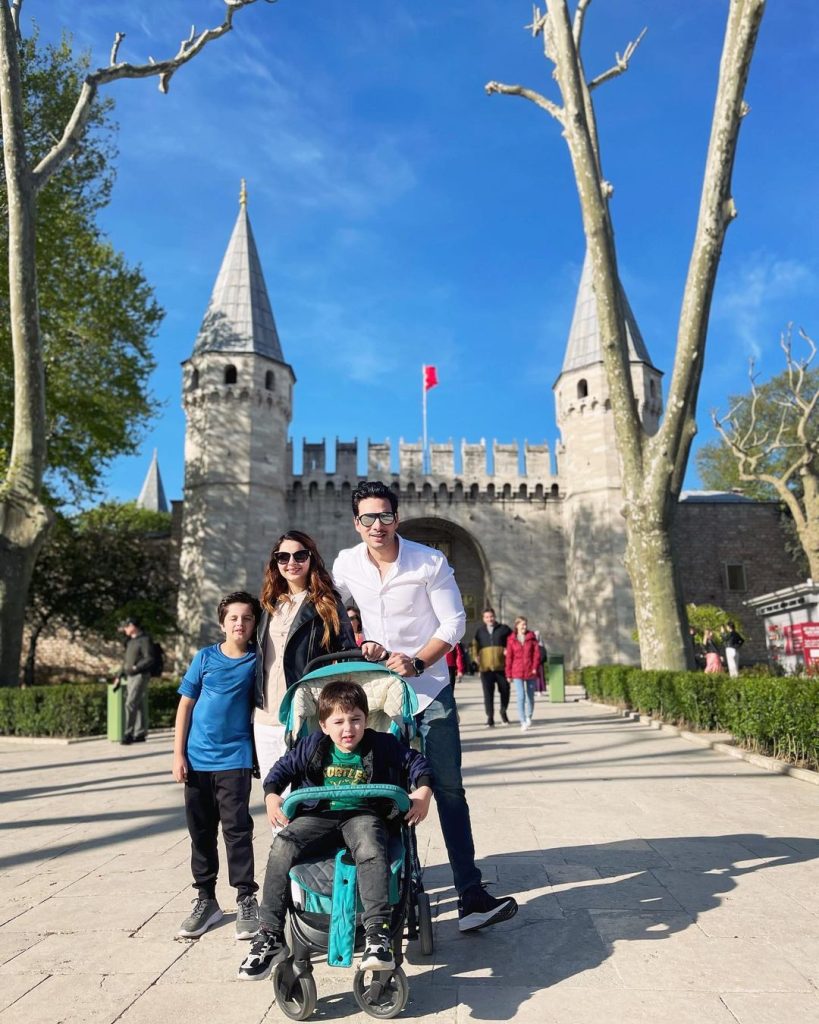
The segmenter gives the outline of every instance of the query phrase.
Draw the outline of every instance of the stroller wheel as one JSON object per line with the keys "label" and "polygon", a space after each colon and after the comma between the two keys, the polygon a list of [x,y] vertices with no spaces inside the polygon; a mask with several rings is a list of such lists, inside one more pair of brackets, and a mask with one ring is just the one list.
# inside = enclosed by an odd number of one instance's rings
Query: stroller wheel
{"label": "stroller wheel", "polygon": [[431,910],[429,897],[424,891],[417,893],[417,910],[420,952],[427,957],[434,952],[434,945]]}
{"label": "stroller wheel", "polygon": [[316,1006],[317,998],[316,984],[311,971],[298,975],[294,973],[292,960],[288,959],[276,965],[273,976],[273,982],[276,1002],[283,1013],[292,1020],[305,1020],[311,1016]]}
{"label": "stroller wheel", "polygon": [[[355,976],[353,991],[356,1002],[365,1013],[376,1018],[387,1019],[397,1016],[405,1007],[408,999],[409,988],[406,976],[402,968],[396,967],[392,972],[370,972],[358,971]],[[365,976],[370,976],[369,984],[365,984]]]}

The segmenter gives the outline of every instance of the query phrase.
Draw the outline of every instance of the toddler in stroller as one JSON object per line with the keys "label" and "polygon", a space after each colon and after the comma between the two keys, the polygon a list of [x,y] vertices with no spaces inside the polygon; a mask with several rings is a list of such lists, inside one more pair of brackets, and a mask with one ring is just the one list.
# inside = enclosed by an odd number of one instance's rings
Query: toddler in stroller
{"label": "toddler in stroller", "polygon": [[[412,693],[400,678],[368,663],[350,665],[339,679],[339,665],[308,674],[286,697],[279,714],[294,745],[272,768],[264,783],[266,806],[271,823],[283,827],[271,845],[260,913],[262,927],[239,971],[240,979],[259,980],[274,971],[277,1001],[286,1016],[304,1020],[315,1008],[316,993],[310,960],[311,954],[326,951],[331,966],[350,966],[355,944],[365,944],[354,987],[354,995],[364,1011],[380,1017],[393,1016],[404,1007],[409,990],[402,969],[402,939],[408,910],[431,937],[427,900],[419,915],[420,876],[411,828],[427,816],[431,795],[432,772],[425,757],[392,735],[375,731],[366,724],[384,724],[407,740],[412,723]],[[283,935],[288,908],[292,953]],[[356,930],[356,887],[360,902],[361,926]],[[363,677],[375,705],[373,709],[358,678]],[[286,802],[281,795],[289,785],[294,790]],[[317,718],[319,730],[304,735]],[[366,985],[364,973],[372,971],[372,980]]]}

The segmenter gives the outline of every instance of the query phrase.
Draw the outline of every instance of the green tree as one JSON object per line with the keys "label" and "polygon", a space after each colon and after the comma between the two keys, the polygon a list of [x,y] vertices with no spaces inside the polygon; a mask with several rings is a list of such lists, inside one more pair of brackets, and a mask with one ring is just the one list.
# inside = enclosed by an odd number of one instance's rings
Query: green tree
{"label": "green tree", "polygon": [[819,368],[811,367],[817,348],[805,331],[799,334],[807,349],[807,355],[800,360],[793,355],[791,329],[782,335],[781,344],[786,360],[786,370],[765,383],[759,383],[751,366],[749,391],[745,394],[729,396],[729,413],[721,417],[712,411],[712,420],[722,439],[702,447],[697,454],[697,465],[702,482],[711,489],[738,489],[752,498],[782,501],[787,514],[785,521],[791,553],[810,577],[819,578],[819,415]]}
{"label": "green tree", "polygon": [[[149,346],[163,316],[140,269],[129,265],[100,232],[96,218],[110,199],[114,176],[116,126],[112,119],[113,101],[99,103],[92,112],[83,146],[42,193],[38,208],[36,269],[39,294],[40,325],[46,382],[47,487],[53,500],[57,494],[79,501],[93,492],[112,458],[135,451],[142,427],[154,409],[148,393],[149,377],[155,365]],[[56,45],[40,46],[36,36],[22,42],[21,65],[26,136],[32,158],[38,162],[52,147],[54,138],[69,117],[90,62],[88,55],[74,56],[69,36]],[[0,267],[0,438],[12,437],[14,401],[8,262]],[[0,248],[8,250],[8,219],[0,220]],[[7,473],[9,450],[1,448],[0,473]],[[0,171],[0,201],[6,203],[5,174]]]}
{"label": "green tree", "polygon": [[169,634],[175,627],[176,586],[169,563],[168,539],[170,532],[170,514],[143,510],[134,503],[106,503],[71,517],[59,515],[36,564],[31,583],[27,620],[31,629],[25,663],[24,679],[27,685],[35,683],[37,644],[44,632],[63,627],[71,633],[111,640],[116,636],[118,623],[124,616],[135,615],[155,638]]}
{"label": "green tree", "polygon": [[257,0],[224,0],[222,23],[198,33],[194,26],[172,57],[139,65],[120,60],[119,53],[125,34],[116,33],[107,64],[84,74],[69,118],[56,130],[51,148],[38,160],[33,153],[27,132],[20,17],[24,0],[0,0],[0,106],[8,247],[8,303],[14,387],[13,433],[6,458],[7,470],[0,489],[0,685],[14,685],[18,678],[26,602],[35,562],[54,517],[43,497],[48,448],[48,425],[46,405],[47,380],[37,274],[37,214],[47,188],[72,159],[79,156],[99,108],[101,88],[118,79],[157,77],[161,91],[166,93],[173,75],[212,41],[231,31],[236,14]]}

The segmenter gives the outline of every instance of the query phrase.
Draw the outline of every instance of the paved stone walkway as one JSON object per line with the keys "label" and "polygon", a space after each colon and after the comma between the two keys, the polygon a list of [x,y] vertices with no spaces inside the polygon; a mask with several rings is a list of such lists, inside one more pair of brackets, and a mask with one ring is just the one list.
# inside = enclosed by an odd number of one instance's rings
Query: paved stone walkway
{"label": "paved stone walkway", "polygon": [[[428,960],[410,947],[406,968],[412,992],[404,1017],[447,1022],[510,1020],[554,1024],[669,1022],[673,1024],[815,1024],[819,1021],[819,788],[780,777],[584,704],[549,705],[538,700],[534,729],[484,728],[477,681],[467,680],[459,690],[467,786],[481,868],[496,892],[516,894],[522,906],[515,920],[470,937],[459,935],[451,880],[436,821],[432,818],[418,831],[435,918],[436,953]],[[157,1024],[249,1024],[285,1020],[273,1001],[271,983],[237,982],[235,972],[247,945],[233,939],[234,892],[222,883],[217,896],[228,914],[222,924],[196,942],[172,938],[192,899],[181,791],[170,779],[171,738],[157,735],[144,746],[121,748],[102,741],[63,746],[0,742],[0,1024]],[[351,995],[353,972],[317,965],[318,1019],[364,1020]],[[266,830],[259,800],[256,844],[259,875],[266,861]]]}

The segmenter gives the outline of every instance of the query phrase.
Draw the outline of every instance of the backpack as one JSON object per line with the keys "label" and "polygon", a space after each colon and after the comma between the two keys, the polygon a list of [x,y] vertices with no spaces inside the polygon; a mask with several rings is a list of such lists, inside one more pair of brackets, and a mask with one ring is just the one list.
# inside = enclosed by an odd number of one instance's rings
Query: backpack
{"label": "backpack", "polygon": [[150,676],[154,678],[162,676],[164,669],[165,657],[163,647],[157,642],[152,642],[152,660],[150,668]]}

